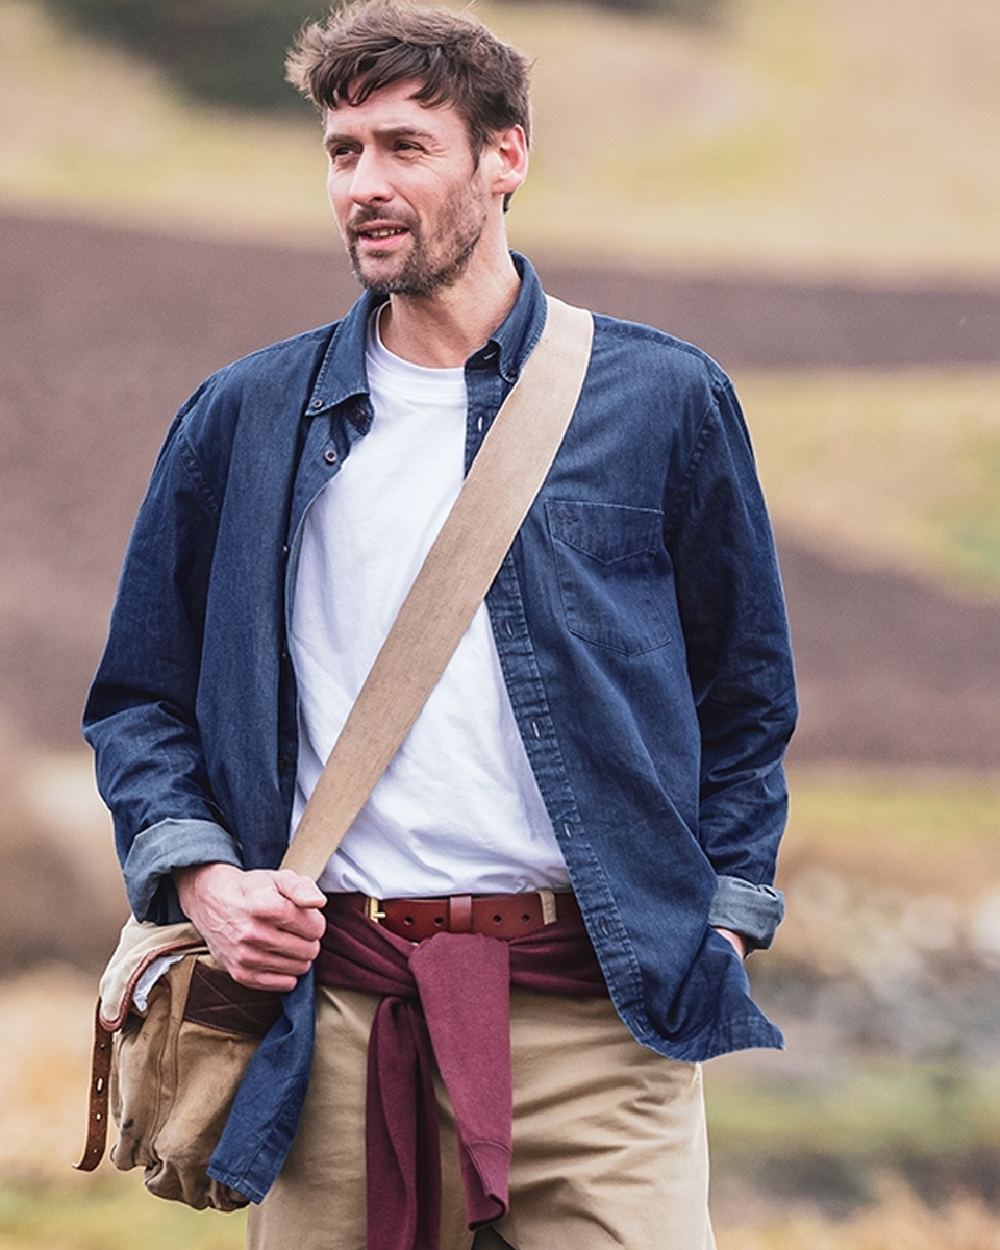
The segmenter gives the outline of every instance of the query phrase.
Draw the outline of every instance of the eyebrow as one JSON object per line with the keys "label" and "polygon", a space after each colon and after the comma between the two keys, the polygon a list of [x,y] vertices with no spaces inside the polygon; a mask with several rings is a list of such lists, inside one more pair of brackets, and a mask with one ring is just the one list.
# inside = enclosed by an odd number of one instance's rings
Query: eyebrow
{"label": "eyebrow", "polygon": [[[377,137],[384,139],[407,138],[419,139],[429,143],[436,143],[437,139],[431,133],[409,125],[400,125],[376,130]],[[337,132],[329,132],[324,137],[324,147],[328,148],[341,144],[355,144],[359,141],[355,135]]]}

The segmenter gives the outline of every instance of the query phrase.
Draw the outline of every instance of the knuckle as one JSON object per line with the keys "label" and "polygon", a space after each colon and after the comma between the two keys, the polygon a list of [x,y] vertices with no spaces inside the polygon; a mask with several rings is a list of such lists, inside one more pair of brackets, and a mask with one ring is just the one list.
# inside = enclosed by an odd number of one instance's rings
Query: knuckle
{"label": "knuckle", "polygon": [[238,946],[243,946],[253,940],[255,933],[256,926],[254,921],[248,916],[243,916],[234,923],[231,934],[233,942]]}
{"label": "knuckle", "polygon": [[270,892],[257,897],[254,901],[251,914],[258,920],[271,921],[281,918],[286,909],[284,900]]}

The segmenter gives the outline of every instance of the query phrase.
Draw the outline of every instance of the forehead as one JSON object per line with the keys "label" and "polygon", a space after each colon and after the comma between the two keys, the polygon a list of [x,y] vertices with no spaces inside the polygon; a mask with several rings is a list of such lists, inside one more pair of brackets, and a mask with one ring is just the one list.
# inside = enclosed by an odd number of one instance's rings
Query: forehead
{"label": "forehead", "polygon": [[357,136],[411,128],[435,135],[443,142],[454,142],[466,138],[468,132],[465,120],[451,104],[429,106],[413,98],[423,84],[416,78],[389,85],[374,92],[359,104],[342,103],[324,110],[325,135],[335,134]]}

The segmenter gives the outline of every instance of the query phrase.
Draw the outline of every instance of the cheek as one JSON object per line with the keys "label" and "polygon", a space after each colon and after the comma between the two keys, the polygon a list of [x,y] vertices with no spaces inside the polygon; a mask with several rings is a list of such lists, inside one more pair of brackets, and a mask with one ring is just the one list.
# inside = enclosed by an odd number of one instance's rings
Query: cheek
{"label": "cheek", "polygon": [[337,186],[337,181],[332,175],[328,175],[326,181],[327,198],[336,224],[342,233],[348,212],[348,207],[341,189]]}

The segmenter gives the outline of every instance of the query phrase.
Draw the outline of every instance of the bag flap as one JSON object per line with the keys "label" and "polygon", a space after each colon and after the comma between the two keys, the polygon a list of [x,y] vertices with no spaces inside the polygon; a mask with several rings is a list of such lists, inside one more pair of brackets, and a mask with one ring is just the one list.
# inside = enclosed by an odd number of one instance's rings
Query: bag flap
{"label": "bag flap", "polygon": [[198,931],[188,922],[166,925],[138,921],[130,916],[121,932],[119,942],[102,975],[99,987],[99,1014],[102,1025],[109,1031],[119,1030],[127,1016],[136,982],[152,961],[164,955],[179,951],[205,953],[208,949]]}

